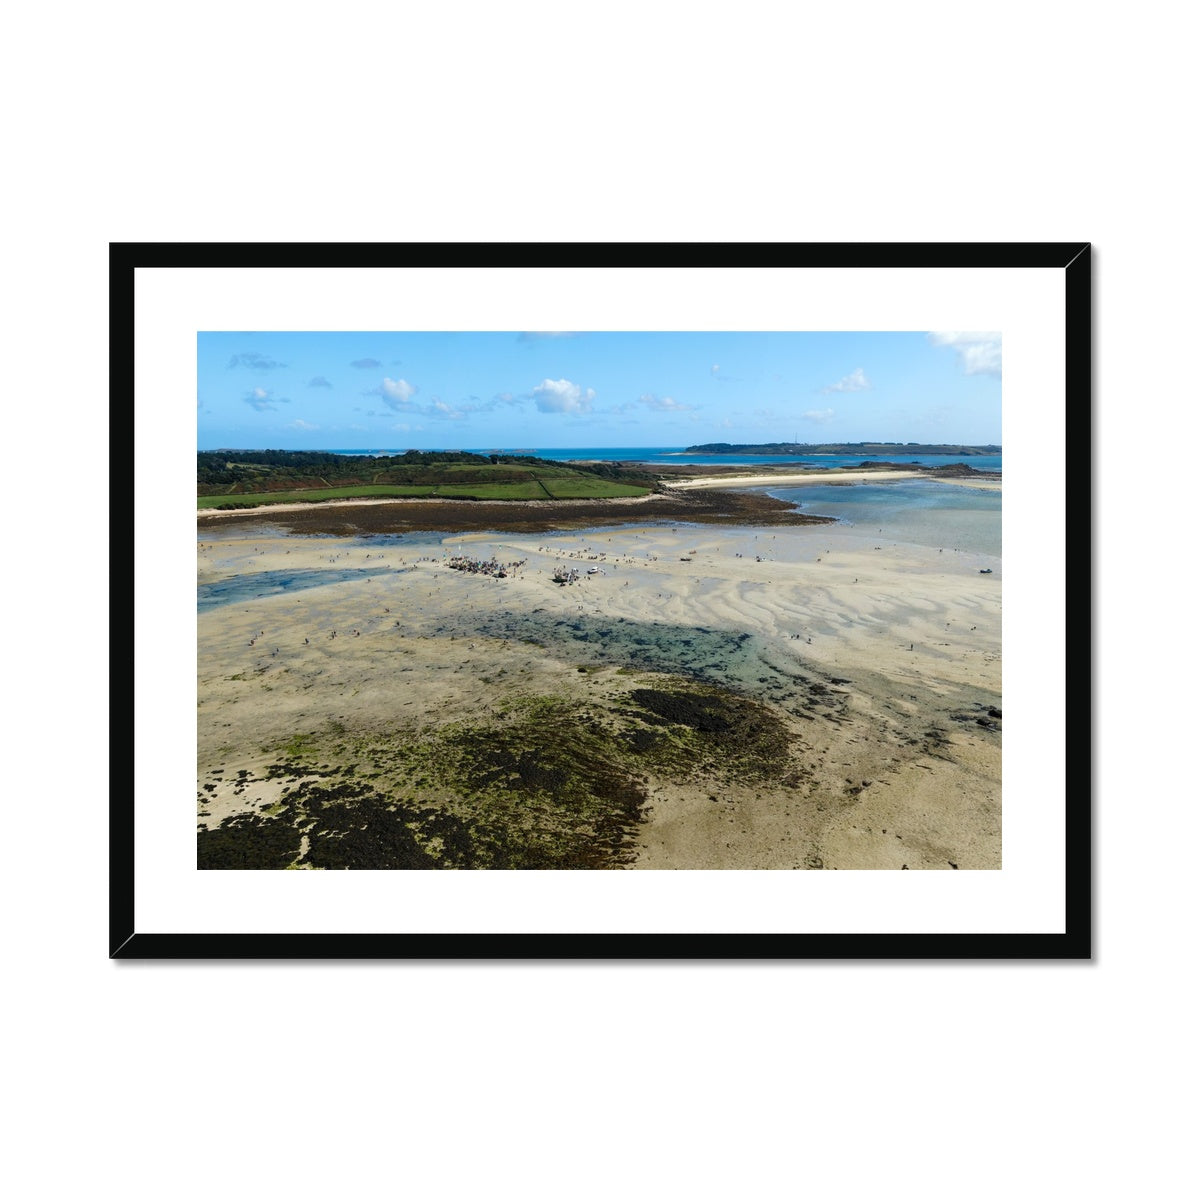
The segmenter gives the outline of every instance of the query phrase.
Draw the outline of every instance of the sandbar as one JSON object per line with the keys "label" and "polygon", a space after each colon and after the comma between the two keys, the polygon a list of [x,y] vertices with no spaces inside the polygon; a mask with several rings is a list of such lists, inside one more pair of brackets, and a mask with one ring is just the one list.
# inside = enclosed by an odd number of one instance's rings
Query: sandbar
{"label": "sandbar", "polygon": [[831,484],[922,479],[928,479],[997,491],[1001,486],[998,480],[932,474],[927,472],[906,470],[871,470],[859,471],[834,469],[794,474],[785,473],[738,475],[724,475],[692,479],[665,481],[665,486],[675,490],[789,487],[817,484]]}

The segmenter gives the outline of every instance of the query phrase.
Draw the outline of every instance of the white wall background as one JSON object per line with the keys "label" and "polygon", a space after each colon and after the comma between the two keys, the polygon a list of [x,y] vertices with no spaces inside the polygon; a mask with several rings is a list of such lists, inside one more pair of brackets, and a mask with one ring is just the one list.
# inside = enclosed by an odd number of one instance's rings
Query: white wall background
{"label": "white wall background", "polygon": [[[1196,789],[1183,754],[1190,745],[1190,605],[1173,595],[1188,560],[1195,321],[1190,43],[1160,0],[1130,10],[1078,5],[845,4],[814,11],[776,4],[341,4],[331,9],[216,0],[192,7],[129,3],[26,6],[6,20],[4,309],[8,736],[3,808],[6,967],[5,1178],[16,1196],[225,1196],[707,1196],[818,1193],[842,1196],[1176,1195],[1185,1187],[1195,1066],[1192,911]],[[1099,933],[1095,965],[137,965],[106,961],[106,528],[105,481],[107,244],[110,240],[1079,240],[1096,243]]]}

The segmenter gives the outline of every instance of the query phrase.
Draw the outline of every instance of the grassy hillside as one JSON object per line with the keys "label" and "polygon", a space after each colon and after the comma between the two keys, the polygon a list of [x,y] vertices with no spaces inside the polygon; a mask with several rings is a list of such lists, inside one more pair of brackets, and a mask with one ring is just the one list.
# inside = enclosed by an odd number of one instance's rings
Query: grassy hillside
{"label": "grassy hillside", "polygon": [[198,509],[232,509],[264,505],[366,497],[389,498],[424,497],[481,500],[529,500],[594,499],[645,495],[656,486],[652,476],[635,468],[623,468],[610,463],[576,466],[528,457],[471,454],[464,452],[409,452],[401,456],[375,458],[312,452],[268,451],[216,451],[198,453]]}

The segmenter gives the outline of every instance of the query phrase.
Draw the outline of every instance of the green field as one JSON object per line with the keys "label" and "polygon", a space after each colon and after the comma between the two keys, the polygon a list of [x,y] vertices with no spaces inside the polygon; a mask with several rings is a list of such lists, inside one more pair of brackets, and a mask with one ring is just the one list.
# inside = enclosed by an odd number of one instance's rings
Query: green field
{"label": "green field", "polygon": [[219,508],[223,505],[232,506],[251,506],[303,502],[317,502],[329,500],[364,497],[393,498],[427,496],[437,492],[437,487],[415,485],[393,486],[371,486],[321,488],[265,493],[245,493],[198,497],[197,504],[199,509]]}
{"label": "green field", "polygon": [[526,500],[547,499],[546,494],[539,482],[535,480],[515,480],[511,482],[483,482],[472,484],[465,483],[440,486],[436,488],[434,494],[441,497],[486,500]]}
{"label": "green field", "polygon": [[259,493],[238,493],[197,497],[197,505],[200,510],[292,503],[309,503],[352,498],[402,498],[421,497],[500,501],[563,499],[597,499],[646,495],[648,488],[587,476],[568,476],[548,479],[515,479],[509,482],[456,483],[439,485],[421,484],[373,485],[302,489]]}
{"label": "green field", "polygon": [[598,477],[583,475],[575,475],[568,477],[540,480],[553,499],[605,498],[646,495],[649,488],[620,483]]}

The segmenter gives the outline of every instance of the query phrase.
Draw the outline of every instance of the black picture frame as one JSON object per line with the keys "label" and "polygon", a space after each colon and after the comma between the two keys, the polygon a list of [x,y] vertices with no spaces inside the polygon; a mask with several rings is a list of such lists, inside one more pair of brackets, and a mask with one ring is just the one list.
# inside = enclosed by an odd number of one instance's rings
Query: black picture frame
{"label": "black picture frame", "polygon": [[[112,243],[110,247],[110,431],[114,457],[123,447],[140,445],[134,416],[137,273],[140,269],[367,268],[470,264],[501,268],[530,266],[795,267],[845,270],[889,268],[1050,269],[1064,276],[1065,411],[1069,416],[1074,453],[1062,466],[1069,540],[1065,567],[1067,611],[1062,613],[1065,653],[1062,667],[1074,714],[1091,711],[1092,507],[1091,448],[1091,243],[1047,243],[569,243],[561,244],[437,243]],[[116,959],[281,959],[866,960],[1090,959],[1092,955],[1092,736],[1089,720],[1053,732],[1066,745],[1067,777],[1046,782],[1062,804],[1065,856],[1062,932],[961,932],[633,933],[281,933],[179,933],[139,930],[135,915],[135,809],[141,798],[129,791],[138,747],[123,716],[134,711],[129,673],[113,670],[110,686],[111,707],[109,956]],[[133,660],[138,609],[127,475],[113,467],[110,485],[110,646],[114,665]]]}

